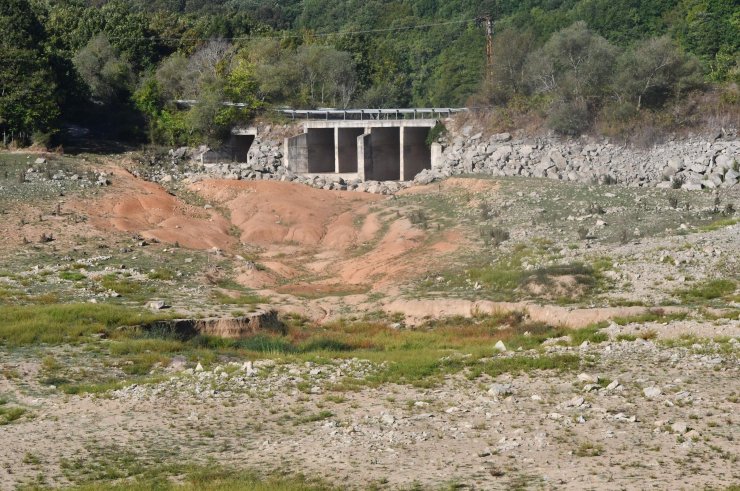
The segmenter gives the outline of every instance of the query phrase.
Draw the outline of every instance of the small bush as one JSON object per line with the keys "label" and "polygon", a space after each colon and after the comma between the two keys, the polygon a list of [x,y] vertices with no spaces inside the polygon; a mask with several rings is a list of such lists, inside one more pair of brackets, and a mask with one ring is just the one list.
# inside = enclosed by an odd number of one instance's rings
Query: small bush
{"label": "small bush", "polygon": [[578,448],[575,452],[575,455],[579,457],[593,457],[601,455],[603,452],[603,446],[589,442],[583,442]]}
{"label": "small bush", "polygon": [[152,280],[174,280],[174,275],[171,270],[161,268],[148,272],[148,278]]}
{"label": "small bush", "polygon": [[680,189],[683,185],[685,182],[685,177],[683,176],[674,176],[671,181],[671,185],[672,189]]}
{"label": "small bush", "polygon": [[502,228],[498,227],[485,227],[481,230],[481,234],[484,240],[484,243],[489,244],[489,243],[495,246],[497,246],[510,239],[510,233],[506,230]]}
{"label": "small bush", "polygon": [[61,271],[59,274],[59,278],[63,280],[70,281],[81,281],[87,278],[85,275],[77,271]]}
{"label": "small bush", "polygon": [[550,111],[547,123],[549,127],[561,134],[573,136],[578,136],[590,126],[590,115],[587,104],[581,101],[564,101],[554,104]]}
{"label": "small bush", "polygon": [[429,132],[426,139],[426,144],[429,146],[438,141],[440,137],[444,136],[447,132],[447,128],[441,122],[437,122],[433,128]]}

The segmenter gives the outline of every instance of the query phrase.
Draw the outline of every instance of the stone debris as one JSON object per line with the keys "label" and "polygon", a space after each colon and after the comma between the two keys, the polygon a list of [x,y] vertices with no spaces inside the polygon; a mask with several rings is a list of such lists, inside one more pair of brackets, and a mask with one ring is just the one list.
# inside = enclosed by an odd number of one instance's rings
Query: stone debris
{"label": "stone debris", "polygon": [[647,387],[643,389],[643,393],[646,398],[649,399],[653,399],[657,398],[662,394],[662,390],[658,387],[652,386],[651,387]]}
{"label": "stone debris", "polygon": [[[367,181],[330,174],[312,175],[296,174],[285,166],[283,136],[296,129],[289,126],[266,126],[258,128],[257,136],[248,153],[245,162],[231,162],[231,155],[222,154],[207,147],[171,149],[167,155],[146,158],[141,162],[147,167],[142,177],[164,184],[182,180],[196,180],[204,176],[229,179],[295,182],[326,190],[346,190],[391,195],[413,184],[427,185],[447,177],[464,174],[535,177],[592,184],[617,184],[635,187],[679,188],[693,190],[735,187],[740,181],[740,142],[730,136],[710,140],[700,137],[665,142],[648,150],[611,143],[607,140],[599,142],[585,142],[579,139],[563,140],[554,137],[534,139],[514,136],[510,133],[501,133],[488,136],[452,130],[438,142],[441,158],[434,168],[422,170],[412,181]],[[597,229],[609,225],[603,220],[598,220]],[[104,186],[104,179],[96,182]]]}

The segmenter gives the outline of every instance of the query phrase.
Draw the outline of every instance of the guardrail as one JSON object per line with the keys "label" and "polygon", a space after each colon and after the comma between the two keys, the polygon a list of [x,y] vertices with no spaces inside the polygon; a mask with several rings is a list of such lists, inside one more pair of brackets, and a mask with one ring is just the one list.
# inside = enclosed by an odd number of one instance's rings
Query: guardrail
{"label": "guardrail", "polygon": [[[280,108],[271,110],[291,117],[293,119],[315,119],[328,120],[332,119],[347,120],[373,120],[396,119],[433,119],[440,116],[448,117],[455,113],[468,112],[469,108],[400,108],[378,109],[344,109],[324,108],[308,110]],[[198,100],[175,100],[176,105],[191,106],[197,104]],[[247,107],[245,103],[223,102],[222,105],[233,107]]]}

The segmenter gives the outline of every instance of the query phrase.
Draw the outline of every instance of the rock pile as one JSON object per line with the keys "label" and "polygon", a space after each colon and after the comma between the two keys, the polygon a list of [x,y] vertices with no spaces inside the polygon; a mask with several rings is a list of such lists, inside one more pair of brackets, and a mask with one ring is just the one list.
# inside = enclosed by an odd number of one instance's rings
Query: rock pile
{"label": "rock pile", "polygon": [[[441,158],[433,169],[421,171],[412,183],[425,184],[453,175],[470,174],[533,177],[594,184],[618,184],[634,187],[682,188],[688,190],[731,188],[740,182],[740,141],[730,136],[712,139],[697,137],[671,141],[646,149],[606,142],[596,143],[582,139],[561,140],[556,138],[515,138],[508,132],[485,137],[480,133],[471,135],[472,128],[466,127],[458,132],[447,135],[440,140]],[[283,143],[278,134],[267,131],[259,134],[248,154],[247,163],[226,162],[204,163],[204,155],[210,151],[206,146],[190,151],[186,148],[172,149],[165,165],[149,172],[148,179],[165,183],[184,178],[203,176],[228,179],[268,180],[296,182],[326,190],[351,190],[382,194],[392,194],[413,184],[409,182],[346,180],[336,175],[308,176],[295,174],[285,166],[283,158]]]}
{"label": "rock pile", "polygon": [[734,138],[716,139],[691,138],[657,145],[648,150],[608,142],[590,143],[580,140],[561,141],[553,138],[529,140],[525,139],[514,140],[509,133],[496,134],[484,139],[481,133],[468,136],[472,129],[468,127],[442,141],[442,161],[435,169],[419,174],[415,180],[422,183],[452,175],[475,173],[497,176],[522,176],[591,183],[613,184],[617,183],[634,187],[651,186],[692,190],[734,187],[740,179],[740,141]]}

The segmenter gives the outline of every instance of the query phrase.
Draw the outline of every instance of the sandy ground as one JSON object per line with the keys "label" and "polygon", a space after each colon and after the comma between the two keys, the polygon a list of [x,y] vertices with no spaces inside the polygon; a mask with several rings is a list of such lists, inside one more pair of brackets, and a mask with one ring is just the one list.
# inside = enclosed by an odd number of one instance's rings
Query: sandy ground
{"label": "sandy ground", "polygon": [[[738,344],[730,345],[730,352],[708,343],[693,349],[660,347],[641,340],[633,342],[609,342],[587,348],[552,348],[554,354],[574,353],[582,358],[582,372],[543,372],[470,381],[461,376],[449,376],[442,385],[429,389],[392,385],[347,392],[331,391],[331,383],[344,377],[362,379],[374,368],[359,361],[340,361],[326,365],[258,365],[259,374],[250,377],[239,370],[225,377],[215,372],[181,372],[165,383],[117,390],[111,397],[26,396],[36,418],[0,428],[2,440],[13,444],[0,446],[0,488],[8,489],[42,472],[49,482],[66,482],[61,470],[64,461],[106,459],[116,465],[118,452],[146,466],[185,459],[203,462],[212,459],[224,465],[249,466],[265,470],[280,469],[320,476],[343,487],[361,489],[373,483],[393,488],[419,484],[426,490],[452,483],[478,489],[674,489],[721,488],[737,482],[740,429],[738,410]],[[31,385],[34,363],[19,365]],[[30,453],[44,464],[34,465],[23,457]],[[323,410],[329,414],[313,421],[306,417]],[[646,396],[645,388],[658,388],[659,395]],[[4,355],[3,364],[17,366]],[[3,391],[15,385],[3,382]],[[605,382],[593,385],[596,376]]]}
{"label": "sandy ground", "polygon": [[[462,374],[446,377],[438,387],[424,388],[391,384],[348,392],[333,390],[333,384],[345,378],[363,379],[379,367],[357,360],[314,365],[261,366],[259,375],[176,372],[166,381],[152,386],[133,386],[99,397],[66,396],[39,385],[39,354],[0,349],[0,366],[20,377],[0,376],[0,392],[30,408],[32,416],[1,428],[0,462],[0,488],[9,489],[42,476],[50,484],[68,483],[71,461],[95,462],[127,455],[143,465],[180,459],[297,472],[324,477],[340,486],[406,488],[418,482],[425,490],[455,483],[474,489],[676,489],[721,488],[740,482],[737,463],[740,435],[738,417],[738,322],[696,317],[668,323],[612,324],[605,330],[611,341],[582,349],[550,347],[579,357],[583,373],[619,384],[607,390],[608,382],[592,387],[575,372],[542,372],[470,380]],[[320,322],[381,311],[390,319],[400,312],[405,327],[414,327],[431,319],[517,310],[527,312],[530,320],[574,327],[646,312],[646,307],[570,307],[539,302],[496,302],[439,296],[421,299],[403,290],[410,282],[436,271],[472,243],[471,231],[459,223],[437,233],[414,224],[388,197],[350,192],[324,191],[288,183],[203,180],[188,185],[189,198],[175,196],[111,163],[111,185],[82,197],[64,197],[60,214],[51,213],[55,203],[20,205],[0,220],[0,252],[24,255],[32,245],[22,243],[45,233],[55,234],[54,251],[99,247],[107,254],[122,237],[139,236],[197,251],[233,261],[233,279],[267,297],[284,313],[299,313]],[[623,257],[614,280],[630,299],[650,299],[664,279],[672,276],[670,288],[682,288],[687,275],[705,279],[720,266],[725,274],[735,274],[739,244],[736,225],[708,234],[682,236],[689,249],[674,243],[677,237],[648,238],[628,245],[595,244],[589,253]],[[443,182],[403,190],[399,196],[461,191],[467,195],[464,205],[475,212],[479,196],[496,196],[501,186],[493,180],[449,179]],[[577,260],[585,248],[561,251],[562,261]],[[172,299],[177,310],[188,312],[193,300]],[[679,340],[679,348],[641,339]],[[699,339],[681,345],[680,337],[715,338],[722,343]],[[659,387],[658,396],[648,398],[642,389]],[[42,219],[18,226],[20,219],[39,215]],[[682,264],[681,270],[664,258],[669,254]],[[687,311],[679,305],[665,311]],[[331,414],[308,419],[323,410]],[[630,335],[635,341],[616,341]]]}

